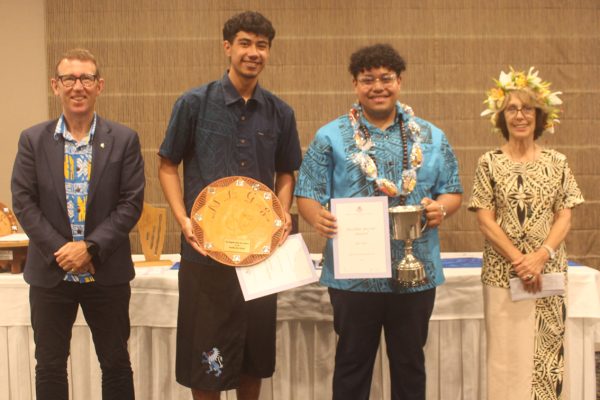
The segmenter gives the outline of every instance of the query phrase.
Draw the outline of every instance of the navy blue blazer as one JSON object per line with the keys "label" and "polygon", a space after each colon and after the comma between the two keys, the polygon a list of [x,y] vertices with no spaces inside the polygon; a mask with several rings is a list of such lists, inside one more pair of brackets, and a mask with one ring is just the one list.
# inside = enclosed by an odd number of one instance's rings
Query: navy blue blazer
{"label": "navy blue blazer", "polygon": [[[114,122],[98,117],[92,145],[92,166],[86,210],[85,229],[85,239],[97,244],[100,250],[93,260],[96,271],[95,279],[98,284],[111,285],[129,282],[135,275],[131,258],[129,233],[134,227],[142,213],[145,182],[144,173],[144,163],[137,133],[129,128]],[[30,240],[23,278],[31,285],[43,287],[55,287],[64,277],[65,273],[56,262],[54,253],[67,242],[73,240],[67,209],[64,176],[64,138],[54,138],[57,119],[32,126],[21,133],[13,169],[11,184],[13,211]]]}

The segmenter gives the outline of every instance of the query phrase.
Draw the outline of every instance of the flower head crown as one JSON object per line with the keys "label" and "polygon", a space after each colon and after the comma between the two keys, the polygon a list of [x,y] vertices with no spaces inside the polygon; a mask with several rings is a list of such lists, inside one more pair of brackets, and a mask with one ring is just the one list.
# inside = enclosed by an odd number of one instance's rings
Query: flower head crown
{"label": "flower head crown", "polygon": [[516,71],[511,67],[508,73],[501,71],[498,81],[494,79],[497,85],[486,92],[488,97],[484,102],[488,108],[481,113],[482,117],[490,116],[490,121],[494,127],[494,131],[497,131],[496,124],[498,113],[502,110],[510,91],[524,91],[530,93],[535,101],[537,106],[547,113],[547,117],[545,123],[544,132],[554,133],[554,125],[559,123],[558,115],[560,111],[558,106],[562,104],[562,100],[557,96],[563,92],[551,92],[550,87],[551,83],[542,80],[538,75],[539,71],[534,71],[534,67],[530,68],[527,74],[523,71]]}

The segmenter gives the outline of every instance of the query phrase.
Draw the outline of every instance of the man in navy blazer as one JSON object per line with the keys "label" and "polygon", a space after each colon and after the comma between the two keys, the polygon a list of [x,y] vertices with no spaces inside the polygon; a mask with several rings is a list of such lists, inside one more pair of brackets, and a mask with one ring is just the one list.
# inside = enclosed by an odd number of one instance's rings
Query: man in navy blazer
{"label": "man in navy blazer", "polygon": [[143,207],[144,180],[144,166],[137,133],[122,125],[103,119],[95,113],[95,103],[104,86],[95,57],[86,49],[73,49],[64,54],[56,65],[56,75],[51,80],[52,90],[62,103],[62,114],[59,119],[45,122],[27,129],[21,135],[11,181],[14,212],[30,240],[24,276],[30,287],[30,311],[36,349],[36,391],[38,400],[55,400],[68,399],[67,365],[72,327],[80,304],[91,331],[102,372],[102,395],[104,400],[111,399],[126,400],[134,398],[132,371],[127,346],[130,330],[129,314],[130,282],[134,276],[129,237],[129,233],[138,221]]}

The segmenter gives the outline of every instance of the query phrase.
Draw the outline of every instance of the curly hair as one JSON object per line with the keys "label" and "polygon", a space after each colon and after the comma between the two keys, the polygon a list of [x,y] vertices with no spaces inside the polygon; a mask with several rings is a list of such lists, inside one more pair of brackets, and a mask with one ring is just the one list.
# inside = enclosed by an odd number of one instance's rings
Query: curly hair
{"label": "curly hair", "polygon": [[406,64],[404,60],[394,48],[388,44],[376,44],[361,48],[352,54],[350,58],[349,71],[355,79],[361,72],[374,68],[385,67],[393,71],[399,76],[406,68]]}
{"label": "curly hair", "polygon": [[269,42],[269,46],[270,46],[275,36],[275,30],[268,19],[258,12],[254,11],[246,11],[235,15],[225,22],[223,29],[223,39],[233,44],[233,42],[237,33],[243,31],[267,37]]}

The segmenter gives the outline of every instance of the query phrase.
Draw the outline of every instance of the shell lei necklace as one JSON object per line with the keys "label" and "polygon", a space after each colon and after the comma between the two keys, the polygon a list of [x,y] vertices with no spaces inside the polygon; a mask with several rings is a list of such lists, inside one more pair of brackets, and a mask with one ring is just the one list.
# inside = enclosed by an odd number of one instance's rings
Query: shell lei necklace
{"label": "shell lei necklace", "polygon": [[[409,117],[406,124],[400,118],[400,130],[403,148],[403,167],[401,179],[395,183],[386,178],[379,178],[376,163],[373,156],[369,154],[369,150],[375,146],[371,139],[371,134],[361,121],[361,116],[362,110],[359,104],[354,104],[349,113],[349,117],[354,133],[354,141],[359,151],[350,155],[349,159],[359,166],[362,172],[368,180],[374,182],[376,189],[390,197],[396,197],[401,196],[405,198],[415,189],[417,182],[417,169],[422,165],[423,159],[423,155],[421,145],[422,138],[420,133],[421,129],[419,124],[414,119],[414,112],[410,106],[398,102],[398,104]],[[412,138],[413,144],[409,158],[408,156],[408,134]]]}

